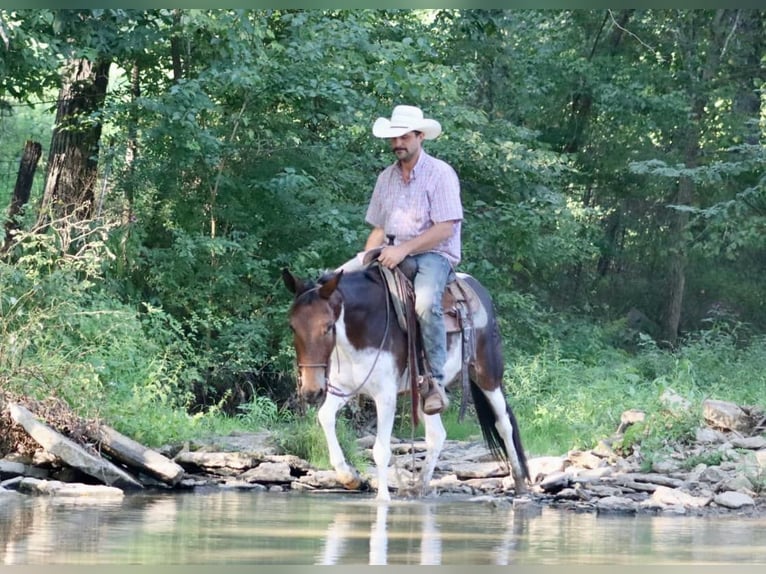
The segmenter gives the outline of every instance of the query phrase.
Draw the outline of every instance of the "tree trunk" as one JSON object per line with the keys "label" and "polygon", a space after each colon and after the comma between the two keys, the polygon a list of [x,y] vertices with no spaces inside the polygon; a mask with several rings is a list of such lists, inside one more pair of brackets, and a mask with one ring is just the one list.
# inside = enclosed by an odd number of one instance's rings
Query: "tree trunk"
{"label": "tree trunk", "polygon": [[99,147],[102,125],[98,117],[106,95],[110,62],[104,61],[93,63],[85,59],[72,62],[69,73],[60,91],[56,120],[51,142],[46,183],[40,211],[39,222],[44,229],[46,223],[73,215],[79,220],[89,219],[92,214],[98,162]]}
{"label": "tree trunk", "polygon": [[29,140],[27,140],[22,156],[16,181],[5,227],[6,234],[4,244],[0,252],[5,253],[9,249],[13,239],[13,232],[19,228],[17,216],[21,215],[23,208],[29,201],[35,173],[42,153],[42,147],[40,143]]}
{"label": "tree trunk", "polygon": [[[727,33],[727,15],[725,10],[718,10],[709,25],[709,47],[703,61],[699,62],[699,69],[690,68],[688,74],[687,92],[690,102],[690,116],[686,125],[681,128],[678,139],[685,167],[691,169],[700,166],[702,126],[707,102],[708,85],[718,72]],[[662,323],[663,340],[673,347],[677,344],[683,306],[685,283],[685,270],[687,258],[687,230],[689,222],[689,212],[685,210],[677,210],[671,217],[669,244],[667,299],[666,311]],[[702,20],[696,20],[693,14],[687,25],[687,32],[684,36],[683,48],[685,61],[694,62],[698,47],[698,37],[704,33],[703,25],[708,24]],[[683,175],[679,180],[673,204],[681,206],[690,206],[695,202],[696,186],[691,177]]]}

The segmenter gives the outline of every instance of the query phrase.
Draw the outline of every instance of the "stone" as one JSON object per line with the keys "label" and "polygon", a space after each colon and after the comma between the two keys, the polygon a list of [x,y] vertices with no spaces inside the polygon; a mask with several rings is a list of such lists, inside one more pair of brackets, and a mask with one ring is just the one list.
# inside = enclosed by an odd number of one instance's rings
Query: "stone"
{"label": "stone", "polygon": [[568,453],[566,460],[573,465],[581,468],[592,469],[597,468],[602,465],[603,459],[590,451],[581,451],[573,450]]}
{"label": "stone", "polygon": [[0,460],[0,477],[27,476],[37,478],[47,478],[50,473],[47,469],[20,462],[16,462],[12,460],[8,460],[4,458]]}
{"label": "stone", "polygon": [[744,437],[740,438],[736,437],[732,438],[731,444],[734,448],[738,448],[752,450],[756,450],[766,449],[766,438],[759,435],[758,436]]}
{"label": "stone", "polygon": [[246,453],[234,452],[217,452],[185,451],[178,454],[174,457],[174,461],[186,469],[193,469],[197,468],[208,470],[229,469],[243,471],[256,466],[258,462],[253,456]]}
{"label": "stone", "polygon": [[707,399],[702,403],[704,419],[711,425],[716,428],[735,431],[748,434],[752,428],[754,423],[750,417],[744,410],[734,403],[719,400]]}
{"label": "stone", "polygon": [[539,483],[539,487],[546,492],[557,492],[567,487],[571,484],[571,476],[564,472],[554,472],[547,476]]}
{"label": "stone", "polygon": [[315,488],[327,488],[334,489],[343,488],[343,485],[338,481],[336,473],[334,470],[316,470],[310,472],[303,476],[298,478],[298,480],[292,483],[294,489],[297,481],[297,483],[308,485]]}
{"label": "stone", "polygon": [[708,427],[704,427],[696,430],[695,437],[696,442],[706,444],[711,444],[722,443],[726,441],[725,435],[721,432]]}
{"label": "stone", "polygon": [[566,457],[560,456],[546,456],[542,457],[536,457],[528,459],[528,469],[533,483],[538,481],[542,478],[555,472],[562,472],[565,467]]}
{"label": "stone", "polygon": [[680,468],[680,463],[674,460],[666,458],[652,462],[652,471],[656,473],[663,474],[668,474],[672,473],[676,471]]}
{"label": "stone", "polygon": [[643,411],[633,409],[622,412],[620,424],[617,430],[617,434],[622,434],[628,427],[634,424],[645,421],[646,415]]}
{"label": "stone", "polygon": [[681,479],[657,473],[630,473],[628,476],[638,483],[652,483],[652,484],[665,486],[673,488],[679,488],[685,482]]}
{"label": "stone", "polygon": [[262,462],[257,466],[246,471],[238,476],[239,479],[246,482],[269,483],[288,483],[297,479],[292,474],[292,470],[290,465],[285,462]]}
{"label": "stone", "polygon": [[636,505],[634,501],[626,497],[614,496],[608,496],[598,500],[596,503],[596,508],[597,512],[606,513],[613,512],[626,513],[624,512],[632,513],[636,511]]}
{"label": "stone", "polygon": [[452,471],[461,479],[476,478],[485,478],[506,476],[508,472],[504,466],[495,462],[487,463],[475,463],[457,464],[453,465]]}
{"label": "stone", "polygon": [[708,467],[702,471],[699,476],[699,480],[703,482],[716,483],[726,479],[729,476],[718,467]]}
{"label": "stone", "polygon": [[742,474],[738,474],[722,481],[716,485],[716,490],[720,492],[725,491],[735,491],[744,493],[750,495],[754,494],[754,485],[748,477]]}
{"label": "stone", "polygon": [[747,506],[754,506],[755,504],[754,500],[746,494],[739,492],[731,491],[727,491],[718,494],[713,498],[713,502],[717,505],[732,509],[738,509]]}
{"label": "stone", "polygon": [[612,459],[617,456],[614,450],[611,445],[608,441],[602,439],[598,441],[597,445],[592,450],[593,454],[603,459]]}
{"label": "stone", "polygon": [[691,495],[678,489],[669,488],[664,486],[658,486],[652,495],[644,504],[648,506],[667,506],[680,505],[690,508],[700,508],[708,505],[710,502],[710,498],[696,497]]}
{"label": "stone", "polygon": [[25,478],[18,485],[19,492],[36,495],[44,495],[64,499],[75,499],[77,503],[90,502],[121,502],[125,494],[120,488],[104,485],[88,485],[80,483],[69,483],[31,478]]}

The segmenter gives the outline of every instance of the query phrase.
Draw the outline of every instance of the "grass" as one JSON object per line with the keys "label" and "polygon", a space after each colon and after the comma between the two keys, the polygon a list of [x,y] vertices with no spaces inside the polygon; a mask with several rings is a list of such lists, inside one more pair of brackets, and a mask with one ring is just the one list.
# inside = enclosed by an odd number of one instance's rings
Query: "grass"
{"label": "grass", "polygon": [[[604,349],[596,360],[582,361],[564,355],[556,348],[533,355],[516,357],[508,366],[505,381],[507,398],[514,411],[528,456],[559,455],[574,449],[592,449],[601,439],[615,435],[623,411],[637,409],[646,412],[646,420],[629,428],[616,447],[626,452],[639,444],[647,466],[678,442],[693,441],[695,431],[702,423],[701,406],[706,397],[757,406],[766,394],[766,353],[760,340],[750,346],[733,348],[726,339],[692,341],[674,353],[650,347],[632,355],[613,349]],[[245,406],[236,424],[275,428],[284,448],[321,468],[330,468],[324,437],[313,410],[300,417],[277,413],[267,399]],[[454,440],[481,440],[481,433],[471,406],[463,421],[458,421],[460,396],[457,392],[443,418],[448,438]],[[350,461],[361,470],[368,462],[356,445],[357,436],[348,417],[341,412],[337,426],[339,440]],[[393,435],[403,439],[423,437],[423,423],[412,431],[409,399],[400,397]],[[667,403],[663,396],[671,392],[690,406],[682,408]]]}

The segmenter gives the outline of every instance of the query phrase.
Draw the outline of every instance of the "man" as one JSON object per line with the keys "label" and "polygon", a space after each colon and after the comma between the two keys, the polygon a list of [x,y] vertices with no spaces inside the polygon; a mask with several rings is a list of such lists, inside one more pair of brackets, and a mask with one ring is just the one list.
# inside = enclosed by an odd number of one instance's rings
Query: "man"
{"label": "man", "polygon": [[388,139],[397,160],[379,174],[364,220],[373,226],[365,245],[365,251],[383,246],[377,261],[391,270],[398,265],[413,282],[415,305],[425,353],[433,384],[424,395],[423,409],[426,414],[435,414],[443,411],[449,403],[444,388],[444,364],[446,360],[446,335],[441,304],[446,284],[461,257],[461,228],[463,213],[458,175],[450,165],[427,154],[422,146],[424,140],[439,137],[442,127],[437,120],[425,118],[421,110],[415,106],[400,105],[395,107],[390,119],[381,117],[375,121],[372,130],[375,137]]}

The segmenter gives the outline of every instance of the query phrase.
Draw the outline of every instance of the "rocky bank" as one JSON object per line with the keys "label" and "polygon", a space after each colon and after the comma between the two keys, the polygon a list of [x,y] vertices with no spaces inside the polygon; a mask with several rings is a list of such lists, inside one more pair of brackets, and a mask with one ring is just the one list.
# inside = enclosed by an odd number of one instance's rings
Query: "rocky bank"
{"label": "rocky bank", "polygon": [[[693,444],[675,446],[666,458],[648,463],[637,446],[625,457],[613,449],[628,428],[643,419],[641,411],[626,411],[616,432],[589,451],[570,451],[560,456],[530,457],[528,462],[532,479],[528,493],[517,494],[504,466],[493,459],[482,441],[447,441],[426,496],[467,496],[485,499],[494,504],[548,505],[581,512],[612,513],[669,513],[695,515],[735,514],[760,517],[766,510],[766,418],[760,409],[711,399],[703,404],[705,425],[698,429]],[[25,405],[5,399],[0,420],[3,450],[0,462],[0,494],[76,497],[89,501],[113,500],[131,491],[145,489],[184,490],[203,488],[227,488],[284,491],[343,491],[331,470],[317,469],[301,458],[281,451],[270,432],[233,435],[149,450],[101,424],[89,427],[70,423],[61,431],[63,417],[32,403]],[[394,496],[411,497],[418,470],[426,452],[423,440],[394,439],[389,477]],[[357,439],[371,462],[372,435]],[[370,488],[374,487],[373,474],[363,472]]]}

